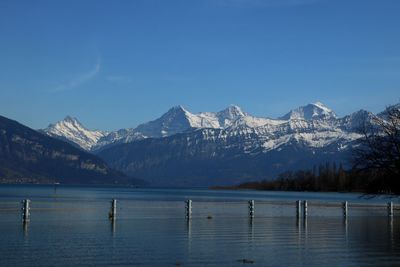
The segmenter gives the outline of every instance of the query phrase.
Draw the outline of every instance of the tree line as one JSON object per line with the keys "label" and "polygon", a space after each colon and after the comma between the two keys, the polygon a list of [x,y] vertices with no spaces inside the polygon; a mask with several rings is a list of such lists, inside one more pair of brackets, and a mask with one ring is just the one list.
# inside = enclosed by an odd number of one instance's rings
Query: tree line
{"label": "tree line", "polygon": [[324,165],[314,166],[313,170],[307,170],[287,171],[279,175],[277,179],[273,180],[265,180],[258,182],[249,182],[238,185],[238,188],[249,189],[269,190],[286,191],[307,191],[330,192],[373,192],[374,188],[369,186],[371,181],[365,176],[353,170],[345,170],[342,164],[337,165],[334,161],[333,163],[327,163]]}

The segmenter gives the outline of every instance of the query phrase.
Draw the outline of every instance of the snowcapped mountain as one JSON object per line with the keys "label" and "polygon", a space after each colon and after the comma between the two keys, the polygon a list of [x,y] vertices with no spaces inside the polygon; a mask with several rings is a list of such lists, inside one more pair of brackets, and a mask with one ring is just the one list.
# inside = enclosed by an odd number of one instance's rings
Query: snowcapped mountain
{"label": "snowcapped mountain", "polygon": [[172,108],[159,118],[153,121],[143,124],[139,125],[135,130],[135,132],[139,132],[147,137],[153,137],[157,138],[172,135],[183,132],[187,130],[192,127],[190,119],[191,119],[191,113],[186,110],[181,106],[177,106]]}
{"label": "snowcapped mountain", "polygon": [[364,110],[359,110],[338,120],[337,125],[339,127],[344,130],[348,132],[356,132],[360,133],[367,125],[365,125],[371,123],[373,124],[378,118],[378,116],[368,111]]}
{"label": "snowcapped mountain", "polygon": [[386,120],[388,115],[388,111],[399,110],[400,110],[400,103],[397,104],[386,107],[388,108],[382,112],[381,111],[378,115],[377,113],[377,117],[382,119],[385,120]]}
{"label": "snowcapped mountain", "polygon": [[110,132],[104,136],[99,139],[96,144],[94,144],[91,148],[92,151],[96,151],[102,149],[106,147],[123,143],[128,143],[144,139],[149,137],[143,135],[142,133],[138,132],[131,128],[126,128],[128,129],[121,129],[117,131]]}
{"label": "snowcapped mountain", "polygon": [[[44,129],[47,134],[68,140],[78,145],[85,150],[99,151],[117,144],[134,142],[149,138],[162,138],[195,131],[201,129],[209,129],[222,130],[219,135],[239,138],[250,144],[249,147],[255,144],[254,140],[258,140],[257,146],[266,151],[274,150],[287,143],[294,140],[310,147],[322,147],[333,143],[340,139],[351,141],[360,138],[359,130],[365,121],[372,121],[375,115],[367,111],[362,110],[339,119],[331,109],[319,102],[295,108],[279,119],[255,117],[243,111],[240,107],[232,105],[218,112],[202,112],[195,114],[180,106],[173,107],[157,119],[140,125],[135,128],[129,128],[111,132],[93,131],[88,130],[76,119],[68,116],[63,120]],[[253,150],[252,147],[245,150]]]}
{"label": "snowcapped mountain", "polygon": [[151,184],[159,186],[204,186],[236,184],[248,181],[260,180],[274,177],[280,173],[292,169],[302,169],[311,168],[315,165],[328,162],[341,162],[346,163],[349,145],[360,136],[356,134],[347,134],[339,130],[324,129],[320,131],[315,131],[315,127],[319,128],[319,124],[310,124],[301,128],[290,123],[282,125],[252,128],[245,126],[223,129],[203,128],[162,138],[149,138],[138,141],[110,147],[100,151],[96,154],[113,167],[127,174],[137,176]]}
{"label": "snowcapped mountain", "polygon": [[193,113],[181,106],[173,107],[159,118],[133,128],[123,129],[108,133],[88,130],[75,119],[68,118],[45,129],[47,134],[68,140],[98,155],[114,168],[127,174],[144,179],[153,185],[184,186],[206,186],[216,184],[230,184],[272,177],[289,169],[305,169],[326,161],[348,163],[351,148],[362,135],[360,129],[367,124],[372,123],[379,116],[365,110],[361,110],[339,119],[333,111],[321,103],[317,102],[294,109],[279,119],[256,117],[245,112],[237,106],[232,105],[221,111]]}
{"label": "snowcapped mountain", "polygon": [[232,105],[221,111],[217,112],[203,112],[196,114],[190,112],[181,106],[177,106],[170,109],[158,119],[142,124],[135,128],[123,129],[111,133],[99,139],[97,145],[93,147],[95,151],[114,144],[127,143],[148,138],[158,138],[165,137],[192,130],[205,128],[222,129],[229,127],[241,119],[247,120],[248,125],[254,125],[266,123],[264,119],[254,118],[244,112],[237,106]]}
{"label": "snowcapped mountain", "polygon": [[282,117],[280,118],[283,120],[304,119],[302,120],[324,119],[336,119],[337,117],[335,113],[330,109],[320,102],[316,102],[316,103],[306,105],[306,106],[299,107],[291,111]]}
{"label": "snowcapped mountain", "polygon": [[180,105],[172,108],[158,119],[138,126],[134,131],[142,133],[145,136],[154,138],[170,136],[175,134],[184,132],[191,129],[206,128],[222,129],[231,125],[239,119],[249,115],[245,113],[237,106],[232,105],[227,108],[219,112],[214,113],[212,112],[203,112],[196,114],[190,112]]}
{"label": "snowcapped mountain", "polygon": [[54,124],[50,124],[47,128],[42,130],[44,132],[48,135],[54,137],[65,140],[77,145],[85,150],[91,150],[92,147],[95,146],[100,139],[108,134],[107,132],[94,130],[95,131],[89,130],[82,125],[77,119],[67,115],[64,119]]}
{"label": "snowcapped mountain", "polygon": [[0,170],[2,183],[40,183],[51,184],[55,182],[65,184],[131,184],[140,183],[139,180],[132,178],[112,169],[102,160],[93,154],[85,152],[70,144],[45,135],[28,127],[6,117],[0,116]]}

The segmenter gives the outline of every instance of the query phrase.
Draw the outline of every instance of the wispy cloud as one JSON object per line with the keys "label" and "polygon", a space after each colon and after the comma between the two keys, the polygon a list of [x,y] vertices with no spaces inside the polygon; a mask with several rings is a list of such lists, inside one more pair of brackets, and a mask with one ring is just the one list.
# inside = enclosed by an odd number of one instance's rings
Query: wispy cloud
{"label": "wispy cloud", "polygon": [[57,92],[74,89],[96,77],[99,72],[100,72],[101,66],[101,59],[102,58],[98,57],[95,64],[91,70],[78,76],[74,78],[69,81],[59,85],[51,91],[53,92]]}
{"label": "wispy cloud", "polygon": [[283,7],[290,7],[306,5],[323,1],[321,0],[219,0],[215,2],[219,4],[219,5],[232,7],[245,8],[262,8]]}

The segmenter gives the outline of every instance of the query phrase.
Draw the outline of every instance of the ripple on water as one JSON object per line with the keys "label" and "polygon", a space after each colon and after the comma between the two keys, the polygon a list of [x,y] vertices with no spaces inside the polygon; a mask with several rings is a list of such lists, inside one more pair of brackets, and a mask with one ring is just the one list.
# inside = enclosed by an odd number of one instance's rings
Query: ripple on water
{"label": "ripple on water", "polygon": [[[255,218],[250,220],[247,216],[247,203],[242,199],[252,194],[229,193],[229,202],[215,202],[216,193],[212,192],[191,190],[174,195],[176,191],[170,190],[163,196],[163,190],[151,191],[148,196],[143,190],[135,199],[135,191],[113,189],[110,193],[104,188],[98,191],[90,188],[89,193],[84,188],[63,190],[58,191],[61,195],[56,198],[43,188],[33,196],[31,222],[24,227],[21,221],[17,191],[10,199],[0,198],[6,202],[0,204],[0,266],[65,265],[90,265],[109,266],[116,265],[159,266],[324,266],[400,266],[400,218],[395,217],[391,222],[385,215],[384,205],[373,208],[358,208],[350,206],[350,215],[347,221],[343,220],[340,205],[324,207],[309,202],[309,216],[307,220],[295,218],[294,199],[305,199],[290,195],[289,199],[284,199],[284,193],[278,194],[279,204],[270,203],[271,196],[256,203]],[[109,200],[121,192],[121,199],[118,203],[117,219],[114,223],[106,218],[110,204]],[[184,204],[182,200],[188,198],[192,194],[199,199],[193,202],[193,219],[188,222],[184,218]],[[338,195],[328,195],[327,200],[340,199]],[[257,199],[263,198],[263,194],[257,192]],[[85,195],[83,202],[80,195]]]}

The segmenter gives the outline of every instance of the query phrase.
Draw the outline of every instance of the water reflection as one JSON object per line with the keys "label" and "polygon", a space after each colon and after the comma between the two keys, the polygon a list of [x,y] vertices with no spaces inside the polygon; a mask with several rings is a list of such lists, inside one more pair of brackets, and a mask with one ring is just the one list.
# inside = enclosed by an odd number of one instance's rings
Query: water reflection
{"label": "water reflection", "polygon": [[[82,203],[82,195],[66,198],[61,196],[55,204],[54,198],[44,198],[33,203],[44,209],[35,211],[31,222],[21,223],[18,211],[2,211],[7,216],[0,216],[0,266],[37,265],[118,265],[167,266],[177,262],[182,262],[184,266],[229,266],[240,265],[237,260],[254,260],[254,266],[400,266],[400,217],[387,217],[381,208],[372,213],[363,207],[353,211],[348,219],[337,209],[324,209],[322,215],[311,209],[308,217],[301,216],[297,218],[292,205],[272,209],[266,204],[259,204],[256,217],[248,217],[247,206],[228,203],[203,202],[197,205],[195,210],[199,215],[187,220],[183,218],[181,201],[161,201],[152,199],[145,204],[164,209],[142,209],[142,203],[126,200],[120,204],[125,206],[118,215],[118,221],[114,220],[107,221],[104,214],[109,208],[110,195],[105,195],[104,190],[98,193],[97,198]],[[57,194],[63,195],[63,188],[59,187]],[[82,209],[76,209],[76,203],[82,204]],[[53,196],[53,187],[48,194]],[[213,218],[207,218],[208,214],[213,214]]]}
{"label": "water reflection", "polygon": [[390,246],[391,250],[394,246],[394,234],[393,227],[394,229],[393,223],[394,225],[393,220],[393,216],[388,216],[388,229],[390,244]]}
{"label": "water reflection", "polygon": [[249,240],[250,242],[254,240],[254,221],[255,221],[254,217],[250,216],[249,218],[248,225],[248,234]]}
{"label": "water reflection", "polygon": [[348,218],[349,217],[345,216],[343,218],[343,223],[342,223],[344,234],[345,240],[347,245],[348,239]]}
{"label": "water reflection", "polygon": [[307,241],[308,237],[308,218],[309,217],[305,216],[303,218],[303,226],[304,240]]}
{"label": "water reflection", "polygon": [[190,218],[186,218],[186,231],[187,237],[186,235],[187,243],[187,250],[189,255],[191,255],[192,247],[192,219]]}
{"label": "water reflection", "polygon": [[113,218],[108,219],[110,220],[111,230],[112,236],[115,236],[116,232],[116,220],[117,219]]}
{"label": "water reflection", "polygon": [[296,216],[296,223],[295,221],[296,226],[295,231],[295,235],[294,239],[296,240],[296,245],[299,246],[300,246],[301,242],[302,231],[301,226],[301,220],[299,216]]}
{"label": "water reflection", "polygon": [[24,238],[27,238],[29,233],[29,221],[23,221],[23,226],[22,224],[23,228],[22,226],[23,230]]}
{"label": "water reflection", "polygon": [[186,220],[186,226],[187,238],[190,242],[192,235],[192,219],[188,218]]}

